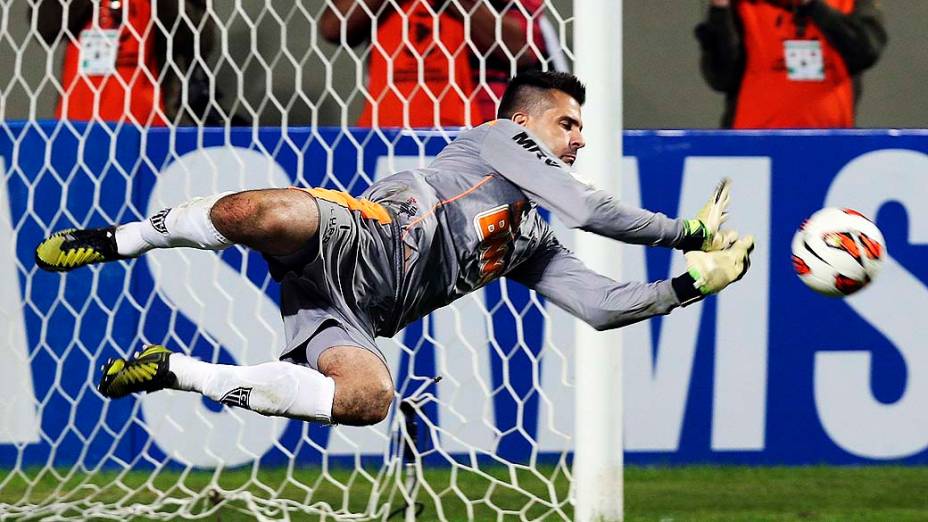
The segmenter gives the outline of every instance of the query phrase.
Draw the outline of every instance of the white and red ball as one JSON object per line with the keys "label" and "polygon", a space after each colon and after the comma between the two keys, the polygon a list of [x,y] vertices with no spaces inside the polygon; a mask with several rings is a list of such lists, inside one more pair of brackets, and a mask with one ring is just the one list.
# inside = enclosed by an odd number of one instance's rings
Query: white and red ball
{"label": "white and red ball", "polygon": [[816,212],[800,226],[792,241],[792,261],[796,273],[805,284],[819,293],[830,296],[846,296],[858,291],[870,283],[879,272],[886,250],[883,235],[874,223],[859,212],[850,209],[826,208]]}

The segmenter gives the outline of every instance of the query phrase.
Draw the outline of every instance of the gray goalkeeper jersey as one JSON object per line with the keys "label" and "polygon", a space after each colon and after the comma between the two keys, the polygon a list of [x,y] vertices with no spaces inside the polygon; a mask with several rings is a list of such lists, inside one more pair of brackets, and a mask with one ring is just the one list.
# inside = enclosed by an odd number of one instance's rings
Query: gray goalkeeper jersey
{"label": "gray goalkeeper jersey", "polygon": [[680,304],[669,281],[620,283],[588,269],[576,256],[560,244],[536,208],[536,204],[550,210],[568,226],[629,243],[675,247],[684,237],[683,221],[619,203],[613,196],[586,183],[522,127],[509,120],[498,120],[461,133],[457,139],[445,147],[429,167],[397,173],[373,184],[362,196],[390,208],[398,223],[402,251],[398,299],[392,313],[371,318],[376,335],[392,336],[405,325],[504,275],[533,289],[567,311],[599,329],[613,328],[668,312]]}

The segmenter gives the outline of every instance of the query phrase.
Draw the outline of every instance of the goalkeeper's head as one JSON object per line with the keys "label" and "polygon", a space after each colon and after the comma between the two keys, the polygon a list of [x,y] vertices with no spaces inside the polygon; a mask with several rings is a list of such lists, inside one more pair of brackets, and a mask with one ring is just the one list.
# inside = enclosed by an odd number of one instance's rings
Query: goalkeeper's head
{"label": "goalkeeper's head", "polygon": [[585,145],[582,130],[581,107],[585,100],[585,86],[572,74],[561,72],[528,71],[519,74],[511,79],[501,100],[498,112],[498,118],[510,119],[517,124],[525,127],[546,145],[548,149],[566,163],[572,165],[576,159],[577,151]]}

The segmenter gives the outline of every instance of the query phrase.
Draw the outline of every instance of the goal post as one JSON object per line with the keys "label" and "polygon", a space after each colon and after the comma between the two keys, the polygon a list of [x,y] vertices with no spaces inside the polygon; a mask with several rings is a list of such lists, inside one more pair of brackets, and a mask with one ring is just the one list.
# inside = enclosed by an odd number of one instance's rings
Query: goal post
{"label": "goal post", "polygon": [[[576,521],[618,521],[623,519],[623,452],[622,347],[620,331],[597,332],[584,324],[577,327],[575,347],[576,369],[573,483]],[[587,86],[584,136],[589,146],[577,159],[578,171],[598,186],[615,193],[619,191],[622,156],[622,0],[579,0],[574,2],[575,28],[575,71]],[[578,254],[592,269],[616,279],[620,279],[621,251],[614,241],[578,231],[576,240]]]}

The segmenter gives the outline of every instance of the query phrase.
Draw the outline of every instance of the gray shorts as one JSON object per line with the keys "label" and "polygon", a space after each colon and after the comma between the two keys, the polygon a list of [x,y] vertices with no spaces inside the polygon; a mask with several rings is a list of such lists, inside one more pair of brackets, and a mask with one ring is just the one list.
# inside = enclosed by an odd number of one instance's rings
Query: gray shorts
{"label": "gray shorts", "polygon": [[383,355],[378,348],[373,339],[366,339],[356,340],[356,336],[350,335],[343,324],[333,320],[324,323],[319,328],[304,344],[282,354],[279,358],[282,361],[303,365],[318,370],[318,361],[323,352],[333,347],[339,346],[356,347],[367,350],[375,355],[389,368]]}
{"label": "gray shorts", "polygon": [[350,209],[341,202],[332,202],[313,194],[319,210],[320,224],[317,236],[294,254],[283,256],[265,255],[273,278],[280,283],[280,304],[287,343],[279,355],[280,359],[306,364],[317,370],[318,358],[326,350],[334,346],[354,346],[368,350],[387,364],[374,339],[379,322],[394,313],[397,297],[398,263],[394,246],[399,232],[395,223],[374,219],[357,209]]}

